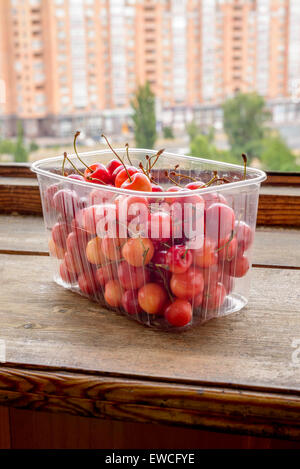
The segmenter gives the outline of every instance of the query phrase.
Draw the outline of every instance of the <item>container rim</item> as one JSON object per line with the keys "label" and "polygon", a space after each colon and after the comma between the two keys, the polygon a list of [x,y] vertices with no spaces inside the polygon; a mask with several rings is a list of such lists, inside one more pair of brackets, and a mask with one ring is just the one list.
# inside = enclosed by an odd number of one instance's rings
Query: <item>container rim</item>
{"label": "container rim", "polygon": [[[235,188],[242,187],[263,182],[267,177],[266,173],[259,169],[248,167],[246,174],[252,174],[257,176],[252,178],[233,182],[217,186],[211,186],[204,189],[200,188],[192,191],[188,189],[182,189],[180,192],[180,197],[191,195],[191,191],[194,194],[200,194],[228,190]],[[114,186],[103,186],[106,190],[111,192],[125,195],[146,196],[159,199],[162,198],[178,197],[178,193],[170,192],[155,192],[137,191],[113,187]],[[33,162],[30,169],[37,174],[65,181],[67,178],[59,174],[56,174],[41,168],[42,164],[63,160],[63,155],[47,158]],[[243,166],[219,161],[195,157],[166,151],[164,155],[187,160],[191,160],[197,162],[202,162],[210,164],[219,164],[226,168],[244,170]],[[111,153],[111,149],[105,149],[80,153],[78,154],[81,156],[87,156]],[[95,183],[76,180],[72,180],[72,185],[86,186],[87,185],[95,189]],[[154,150],[136,148],[130,148],[130,150],[139,153],[150,153],[157,152]],[[68,158],[73,159],[77,158],[76,154],[74,153],[68,156]],[[117,152],[125,151],[127,148],[118,148],[114,150]],[[99,187],[103,185],[96,185]]]}

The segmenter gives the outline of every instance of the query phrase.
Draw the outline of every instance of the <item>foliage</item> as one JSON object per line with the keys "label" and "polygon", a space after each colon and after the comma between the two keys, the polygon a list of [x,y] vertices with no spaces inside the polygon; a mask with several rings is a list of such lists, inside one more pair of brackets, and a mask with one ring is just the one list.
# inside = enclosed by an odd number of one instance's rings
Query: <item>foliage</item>
{"label": "foliage", "polygon": [[14,157],[15,162],[26,162],[28,158],[28,152],[25,146],[24,145],[24,132],[23,127],[21,122],[19,121],[17,125],[17,133],[18,133],[17,137],[17,141],[15,146]]}
{"label": "foliage", "polygon": [[155,100],[155,96],[151,90],[148,81],[144,86],[139,86],[133,99],[131,105],[134,111],[133,118],[135,139],[137,147],[153,149],[157,137],[156,130]]}
{"label": "foliage", "polygon": [[208,136],[198,134],[193,140],[190,145],[190,154],[193,156],[199,157],[207,159],[212,159],[229,163],[240,164],[241,160],[231,154],[231,152],[224,150],[220,150],[215,147],[210,141]]}
{"label": "foliage", "polygon": [[269,170],[294,171],[299,171],[300,167],[296,163],[296,158],[284,141],[280,136],[273,136],[265,139],[262,143],[262,152],[260,158],[264,169]]}
{"label": "foliage", "polygon": [[238,156],[243,152],[247,153],[249,160],[257,157],[260,149],[260,143],[266,135],[266,123],[270,118],[270,113],[265,110],[265,102],[263,98],[256,93],[251,93],[245,94],[239,93],[233,98],[228,100],[223,104],[224,120],[224,127],[233,155]]}
{"label": "foliage", "polygon": [[166,139],[174,139],[174,136],[172,127],[168,126],[164,126],[162,130],[163,130],[163,137]]}

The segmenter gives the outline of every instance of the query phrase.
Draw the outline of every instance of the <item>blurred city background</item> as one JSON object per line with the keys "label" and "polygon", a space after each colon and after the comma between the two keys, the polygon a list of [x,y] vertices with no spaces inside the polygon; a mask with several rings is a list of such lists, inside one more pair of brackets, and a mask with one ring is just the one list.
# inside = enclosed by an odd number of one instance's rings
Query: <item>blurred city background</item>
{"label": "blurred city background", "polygon": [[105,147],[101,133],[105,133],[115,145],[122,146],[127,142],[132,146],[166,148],[171,151],[239,163],[241,153],[246,152],[252,165],[265,169],[287,171],[300,171],[300,0],[5,0],[0,0],[0,161],[30,161],[59,154],[66,150],[72,152],[73,135],[78,130],[82,131],[78,142],[81,150]]}

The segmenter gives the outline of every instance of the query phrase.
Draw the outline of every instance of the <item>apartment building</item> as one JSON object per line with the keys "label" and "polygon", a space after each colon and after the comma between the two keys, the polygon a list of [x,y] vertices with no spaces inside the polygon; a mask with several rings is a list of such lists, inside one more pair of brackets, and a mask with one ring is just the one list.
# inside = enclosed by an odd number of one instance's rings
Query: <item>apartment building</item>
{"label": "apartment building", "polygon": [[256,91],[285,109],[295,105],[300,93],[300,2],[296,0],[38,0],[0,0],[0,118],[3,132],[10,134],[14,132],[16,120],[22,119],[27,135],[62,135],[70,133],[78,126],[86,128],[90,134],[98,132],[100,127],[109,132],[119,131],[130,114],[130,102],[138,85],[148,80],[157,97],[158,121],[181,125],[200,112],[217,120],[221,102],[238,92]]}

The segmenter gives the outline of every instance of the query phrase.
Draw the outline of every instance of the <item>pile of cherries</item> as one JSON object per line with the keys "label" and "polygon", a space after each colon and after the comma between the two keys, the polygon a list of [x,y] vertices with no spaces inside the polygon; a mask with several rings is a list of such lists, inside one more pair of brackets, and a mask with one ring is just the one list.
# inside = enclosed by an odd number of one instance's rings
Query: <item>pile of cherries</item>
{"label": "pile of cherries", "polygon": [[[254,233],[248,224],[236,218],[234,211],[225,197],[217,191],[193,194],[193,190],[223,183],[216,173],[208,183],[179,173],[177,168],[167,173],[169,185],[163,188],[153,178],[153,166],[162,154],[163,150],[150,157],[146,155],[145,164],[140,163],[139,167],[124,162],[108,143],[115,156],[106,166],[100,162],[87,166],[77,154],[76,143],[77,133],[74,140],[75,151],[85,170],[81,172],[65,154],[62,170],[65,180],[47,187],[42,195],[44,210],[52,221],[49,248],[51,255],[60,260],[59,271],[60,280],[64,285],[75,289],[85,296],[118,310],[144,323],[166,327],[183,327],[200,320],[217,315],[226,307],[226,301],[234,286],[234,279],[243,277],[249,269],[248,251],[253,241]],[[176,230],[189,222],[183,210],[178,212],[177,208],[188,202],[202,208],[203,220],[202,240],[199,246],[193,246],[183,233],[176,235]],[[108,188],[112,186],[137,191],[137,195],[126,193],[119,194]],[[65,162],[70,162],[76,173],[65,175]],[[116,229],[113,235],[106,228],[113,217]],[[143,217],[136,223],[137,206],[143,208]],[[174,192],[174,196],[160,197],[158,192]],[[77,183],[77,181],[95,183],[95,188]],[[144,192],[153,192],[155,196],[144,195]],[[127,146],[127,160],[131,163]],[[127,223],[124,230],[124,216]]]}

